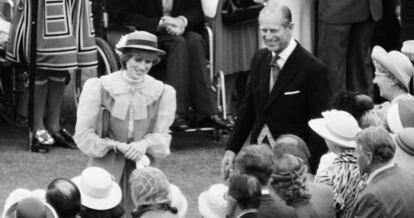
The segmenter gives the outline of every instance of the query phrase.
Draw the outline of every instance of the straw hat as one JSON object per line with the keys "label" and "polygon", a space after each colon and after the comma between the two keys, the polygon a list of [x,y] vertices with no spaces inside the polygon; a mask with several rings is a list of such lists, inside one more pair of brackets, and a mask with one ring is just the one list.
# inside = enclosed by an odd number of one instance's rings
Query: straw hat
{"label": "straw hat", "polygon": [[396,78],[409,90],[409,83],[414,73],[414,69],[412,64],[408,57],[402,53],[398,51],[392,51],[388,53],[380,46],[375,46],[372,51],[371,55],[372,59],[377,61],[383,65],[392,75]]}
{"label": "straw hat", "polygon": [[199,195],[198,202],[198,207],[199,211],[203,218],[225,218],[226,216],[227,201],[224,197],[225,193],[227,193],[228,189],[228,187],[223,184],[213,184],[208,190],[203,192]]}
{"label": "straw hat", "polygon": [[19,188],[10,193],[8,197],[5,202],[2,218],[15,218],[18,213],[20,217],[41,218],[58,218],[57,214],[53,207],[47,203],[45,199],[45,191],[40,189],[32,191],[26,190],[28,189],[23,189]]}
{"label": "straw hat", "polygon": [[116,47],[116,49],[122,52],[125,49],[132,49],[130,48],[138,49],[155,52],[156,53],[160,55],[164,55],[166,52],[162,50],[158,49],[157,38],[156,36],[148,32],[144,31],[135,31],[128,34],[121,37],[121,38],[115,47]]}
{"label": "straw hat", "polygon": [[322,112],[323,118],[319,118],[310,120],[308,124],[312,130],[316,132],[319,136],[332,142],[343,147],[351,148],[355,148],[356,144],[354,138],[359,131],[361,130],[355,118],[350,114],[348,112],[336,110]]}
{"label": "straw hat", "polygon": [[414,98],[410,98],[406,99],[402,99],[397,102],[390,107],[386,115],[386,118],[388,126],[391,131],[392,132],[396,134],[404,128],[410,127],[414,127]]}
{"label": "straw hat", "polygon": [[122,194],[121,190],[119,186],[116,182],[112,180],[112,176],[105,170],[101,168],[97,167],[90,167],[83,170],[80,176],[75,177],[71,180],[77,185],[81,194],[81,201],[82,205],[92,209],[99,210],[105,210],[110,209],[116,206],[120,203],[122,198]]}

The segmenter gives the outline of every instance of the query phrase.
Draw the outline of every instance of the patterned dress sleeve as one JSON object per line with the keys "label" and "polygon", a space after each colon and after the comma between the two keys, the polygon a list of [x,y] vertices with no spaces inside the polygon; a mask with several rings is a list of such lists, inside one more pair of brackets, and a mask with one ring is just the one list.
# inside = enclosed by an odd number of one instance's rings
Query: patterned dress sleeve
{"label": "patterned dress sleeve", "polygon": [[102,94],[102,86],[101,81],[97,78],[93,78],[86,81],[82,92],[80,98],[77,110],[77,120],[76,122],[74,139],[79,149],[84,153],[89,156],[94,157],[103,157],[109,150],[113,148],[118,144],[124,144],[107,138],[104,139],[97,135],[97,130],[99,113],[101,109]]}
{"label": "patterned dress sleeve", "polygon": [[176,93],[174,88],[168,85],[165,85],[163,93],[160,98],[160,102],[158,110],[155,121],[154,129],[152,133],[147,134],[144,138],[147,142],[149,146],[147,152],[152,155],[156,157],[163,158],[170,154],[170,144],[171,140],[170,129],[169,129],[172,124],[174,120],[176,108]]}

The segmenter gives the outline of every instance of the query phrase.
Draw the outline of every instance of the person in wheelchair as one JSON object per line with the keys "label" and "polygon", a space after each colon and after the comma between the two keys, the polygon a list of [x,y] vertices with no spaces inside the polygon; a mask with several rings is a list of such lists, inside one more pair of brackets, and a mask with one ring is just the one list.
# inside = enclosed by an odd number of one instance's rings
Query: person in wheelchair
{"label": "person in wheelchair", "polygon": [[[230,129],[229,124],[218,116],[218,109],[208,72],[208,64],[204,47],[205,43],[199,33],[203,29],[204,19],[200,0],[165,0],[161,1],[147,0],[119,0],[115,1],[109,1],[109,12],[110,22],[117,25],[132,26],[139,30],[145,30],[158,36],[159,47],[167,52],[167,54],[161,65],[165,68],[165,73],[163,73],[163,80],[174,87],[177,92],[177,110],[175,119],[172,130],[184,130],[188,128],[187,117],[190,106],[209,123],[221,128]],[[160,68],[156,66],[155,70],[157,74]]]}

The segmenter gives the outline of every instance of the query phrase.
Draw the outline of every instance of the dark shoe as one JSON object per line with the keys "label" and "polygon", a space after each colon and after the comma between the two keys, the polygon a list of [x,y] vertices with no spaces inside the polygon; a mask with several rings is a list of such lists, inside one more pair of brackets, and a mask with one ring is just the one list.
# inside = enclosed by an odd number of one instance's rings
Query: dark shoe
{"label": "dark shoe", "polygon": [[37,129],[33,135],[32,143],[29,151],[42,153],[46,153],[48,152],[48,148],[47,147],[51,145],[55,142],[51,135],[44,129]]}
{"label": "dark shoe", "polygon": [[171,129],[174,131],[184,131],[189,128],[189,127],[185,119],[183,118],[176,118],[173,123]]}
{"label": "dark shoe", "polygon": [[55,141],[55,145],[58,146],[71,149],[77,149],[77,147],[69,133],[65,132],[61,130],[57,132],[52,134],[52,138],[53,137]]}
{"label": "dark shoe", "polygon": [[210,116],[210,118],[211,122],[217,126],[218,128],[226,130],[231,131],[234,126],[234,125],[226,120],[221,119],[218,115],[214,115]]}

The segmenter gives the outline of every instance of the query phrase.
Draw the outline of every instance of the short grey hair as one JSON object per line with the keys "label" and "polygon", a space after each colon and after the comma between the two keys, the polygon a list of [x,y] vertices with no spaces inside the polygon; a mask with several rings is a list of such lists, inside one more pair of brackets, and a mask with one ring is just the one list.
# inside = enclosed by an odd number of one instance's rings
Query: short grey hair
{"label": "short grey hair", "polygon": [[277,11],[278,12],[280,12],[285,21],[283,24],[284,28],[285,27],[292,22],[292,16],[291,11],[287,5],[281,4],[277,2],[270,2],[260,11],[259,16],[259,20],[263,19],[265,17],[269,17],[267,16],[274,17],[278,15]]}
{"label": "short grey hair", "polygon": [[375,126],[371,126],[363,130],[357,134],[356,139],[356,143],[361,146],[362,146],[362,150],[366,152],[370,152],[373,156],[373,163],[379,164],[381,163],[385,163],[389,161],[393,158],[395,151],[395,144],[389,133],[382,127]]}

